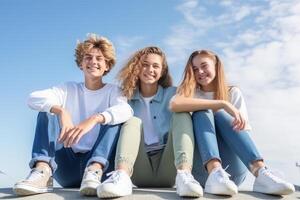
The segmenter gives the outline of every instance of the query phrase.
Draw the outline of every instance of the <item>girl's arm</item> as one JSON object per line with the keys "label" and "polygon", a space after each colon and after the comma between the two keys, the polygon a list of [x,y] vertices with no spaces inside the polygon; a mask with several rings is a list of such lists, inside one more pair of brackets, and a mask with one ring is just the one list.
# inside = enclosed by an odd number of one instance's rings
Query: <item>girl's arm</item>
{"label": "girl's arm", "polygon": [[216,111],[220,109],[223,109],[234,118],[232,125],[235,130],[241,130],[245,128],[245,121],[240,112],[237,108],[236,108],[230,103],[226,101],[222,100],[211,100],[195,98],[179,96],[177,95],[171,99],[170,103],[170,107],[171,111],[176,112],[192,112],[202,110],[212,109],[212,110]]}
{"label": "girl's arm", "polygon": [[170,102],[170,107],[171,111],[176,112],[194,112],[194,111],[210,109],[214,110],[225,109],[225,107],[229,103],[223,100],[211,100],[188,97],[185,97],[177,95],[173,97]]}

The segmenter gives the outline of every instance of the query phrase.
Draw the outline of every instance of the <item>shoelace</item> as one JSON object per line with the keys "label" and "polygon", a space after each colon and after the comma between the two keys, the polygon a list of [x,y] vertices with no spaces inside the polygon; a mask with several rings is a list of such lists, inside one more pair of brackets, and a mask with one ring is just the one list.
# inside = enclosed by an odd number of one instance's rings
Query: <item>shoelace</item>
{"label": "shoelace", "polygon": [[194,178],[191,173],[184,171],[186,172],[182,172],[184,181],[184,183],[192,182],[193,183],[198,183]]}
{"label": "shoelace", "polygon": [[229,166],[228,165],[225,169],[221,168],[215,172],[220,176],[218,177],[222,178],[220,179],[226,182],[231,180],[228,178],[232,176],[231,175],[225,171]]}
{"label": "shoelace", "polygon": [[280,178],[281,177],[276,176],[274,172],[268,169],[266,169],[261,173],[264,175],[268,177],[273,181],[276,183],[280,183],[284,181]]}
{"label": "shoelace", "polygon": [[119,181],[120,177],[120,172],[118,171],[113,171],[109,173],[107,173],[107,176],[111,176],[104,182],[110,182],[115,183]]}
{"label": "shoelace", "polygon": [[30,181],[34,181],[40,178],[45,176],[44,172],[41,170],[36,169],[32,169],[30,173],[27,177],[26,180]]}

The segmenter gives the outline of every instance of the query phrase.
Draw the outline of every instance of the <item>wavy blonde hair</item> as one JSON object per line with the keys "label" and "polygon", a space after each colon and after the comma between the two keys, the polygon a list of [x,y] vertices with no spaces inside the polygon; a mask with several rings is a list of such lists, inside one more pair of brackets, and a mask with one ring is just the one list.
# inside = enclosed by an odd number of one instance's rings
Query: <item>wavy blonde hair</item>
{"label": "wavy blonde hair", "polygon": [[78,67],[80,68],[85,54],[90,52],[93,48],[99,49],[102,53],[105,59],[108,70],[104,72],[105,76],[112,68],[115,64],[116,63],[116,59],[115,50],[113,44],[106,38],[93,33],[91,33],[87,35],[87,39],[83,42],[78,42],[78,43],[75,50],[75,61]]}
{"label": "wavy blonde hair", "polygon": [[193,97],[196,89],[199,86],[201,90],[201,86],[197,84],[195,77],[195,75],[193,69],[193,60],[197,55],[207,57],[213,60],[215,64],[216,74],[215,78],[213,81],[213,83],[215,87],[214,95],[214,99],[220,100],[224,100],[228,101],[229,99],[229,88],[226,81],[223,64],[219,58],[214,52],[207,50],[200,50],[198,51],[194,51],[190,56],[187,62],[184,72],[183,79],[177,90],[177,93],[186,97]]}
{"label": "wavy blonde hair", "polygon": [[139,88],[140,83],[139,82],[139,78],[138,76],[140,72],[141,64],[141,59],[145,56],[149,55],[150,54],[155,54],[161,56],[162,64],[162,74],[159,80],[158,79],[158,84],[165,88],[166,87],[168,87],[172,85],[172,79],[169,73],[168,65],[166,60],[166,56],[160,48],[153,46],[149,46],[151,47],[146,47],[137,51],[133,55],[128,61],[124,67],[123,67],[119,73],[118,77],[121,83],[121,87],[123,92],[123,95],[127,97],[129,99],[131,99],[136,89]]}

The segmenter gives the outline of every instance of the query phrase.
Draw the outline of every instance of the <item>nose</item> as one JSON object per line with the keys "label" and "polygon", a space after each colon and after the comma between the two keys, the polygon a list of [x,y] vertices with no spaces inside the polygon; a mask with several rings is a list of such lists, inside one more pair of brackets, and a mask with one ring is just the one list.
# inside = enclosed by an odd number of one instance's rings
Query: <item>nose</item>
{"label": "nose", "polygon": [[97,63],[97,60],[95,56],[92,57],[92,63],[94,63],[92,64]]}

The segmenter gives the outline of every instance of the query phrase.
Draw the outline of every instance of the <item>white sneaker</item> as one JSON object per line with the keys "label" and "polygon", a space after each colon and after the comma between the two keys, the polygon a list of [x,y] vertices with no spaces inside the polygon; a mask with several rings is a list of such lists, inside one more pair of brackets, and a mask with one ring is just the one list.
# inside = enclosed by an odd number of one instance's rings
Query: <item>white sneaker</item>
{"label": "white sneaker", "polygon": [[86,167],[82,180],[80,190],[79,190],[81,195],[88,196],[96,196],[97,194],[97,187],[101,184],[102,170],[100,169],[96,169],[91,166],[87,167]]}
{"label": "white sneaker", "polygon": [[230,195],[230,196],[234,195],[238,193],[238,189],[234,182],[229,179],[230,175],[221,167],[216,167],[218,168],[213,169],[209,175],[205,185],[205,192],[207,193],[219,195]]}
{"label": "white sneaker", "polygon": [[176,191],[179,196],[190,197],[198,197],[203,196],[203,191],[201,186],[194,178],[190,172],[182,170],[177,170],[176,181]]}
{"label": "white sneaker", "polygon": [[25,180],[19,182],[14,185],[13,190],[15,194],[19,196],[23,196],[37,194],[49,192],[53,190],[53,180],[51,176],[52,174],[50,167],[42,167],[42,166],[38,168],[33,168],[30,173]]}
{"label": "white sneaker", "polygon": [[132,193],[132,183],[130,178],[128,174],[125,172],[121,170],[119,170],[111,172],[107,175],[112,175],[100,185],[97,190],[97,196],[100,198],[112,198],[125,196],[133,194]]}
{"label": "white sneaker", "polygon": [[255,180],[253,187],[253,191],[263,193],[275,195],[287,195],[292,193],[295,192],[295,188],[293,184],[289,183],[286,181],[274,175],[269,169],[265,168],[261,168],[258,172],[258,175]]}

